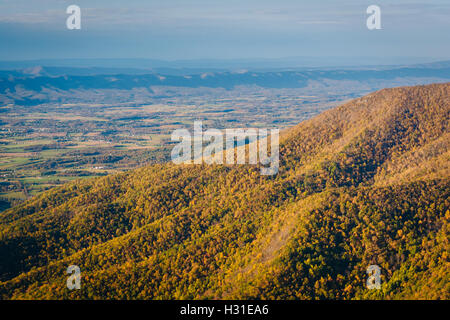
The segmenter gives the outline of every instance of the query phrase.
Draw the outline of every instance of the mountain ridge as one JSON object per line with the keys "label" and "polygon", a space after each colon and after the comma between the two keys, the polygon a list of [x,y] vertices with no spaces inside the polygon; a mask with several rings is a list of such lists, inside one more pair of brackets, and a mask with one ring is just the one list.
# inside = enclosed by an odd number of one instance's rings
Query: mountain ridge
{"label": "mountain ridge", "polygon": [[[449,80],[450,69],[447,63],[435,64],[437,65],[399,66],[388,68],[344,69],[317,69],[277,71],[271,70],[262,72],[258,71],[241,70],[237,72],[218,70],[189,73],[185,74],[176,72],[161,73],[150,70],[146,72],[132,69],[87,69],[82,72],[83,69],[57,68],[47,68],[37,67],[19,71],[0,71],[0,101],[5,104],[14,103],[20,105],[37,105],[49,102],[64,102],[69,103],[82,98],[76,91],[88,92],[92,90],[113,90],[128,91],[140,89],[149,97],[158,96],[155,87],[199,88],[222,89],[231,90],[235,88],[256,86],[261,88],[280,89],[300,89],[318,85],[323,86],[325,91],[328,86],[336,85],[335,81],[340,81],[343,85],[347,81],[357,83],[364,88],[377,88],[407,84],[421,84]],[[96,70],[106,74],[95,74]]]}
{"label": "mountain ridge", "polygon": [[[256,166],[156,165],[89,181],[79,181],[50,191],[0,214],[0,254],[5,258],[0,266],[0,292],[1,298],[104,298],[108,299],[141,298],[191,299],[214,298],[264,298],[275,299],[448,298],[448,234],[449,204],[448,137],[450,83],[422,86],[385,89],[351,101],[283,132],[280,147],[280,171],[276,177],[261,177]],[[65,288],[65,268],[71,264],[79,265],[82,271],[84,288],[71,292]],[[369,264],[378,264],[382,269],[383,290],[370,291],[365,288],[365,270]],[[410,166],[404,160],[416,159],[416,175],[411,177],[406,172]]]}

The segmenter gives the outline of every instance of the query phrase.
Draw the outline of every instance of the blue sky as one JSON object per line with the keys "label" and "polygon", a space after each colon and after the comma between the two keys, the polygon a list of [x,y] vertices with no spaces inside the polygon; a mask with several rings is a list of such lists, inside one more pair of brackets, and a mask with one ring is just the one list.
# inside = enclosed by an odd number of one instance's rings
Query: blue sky
{"label": "blue sky", "polygon": [[[422,57],[432,59],[450,59],[450,0],[391,0],[345,0],[297,1],[287,0],[165,0],[153,1],[125,0],[0,0],[0,60],[59,58],[150,58],[170,60],[191,59],[281,58],[303,56],[326,57]],[[382,12],[382,30],[369,31],[366,27],[366,8],[372,4],[380,5]],[[80,5],[82,12],[82,30],[67,30],[65,25],[67,17],[66,9],[69,4]]]}

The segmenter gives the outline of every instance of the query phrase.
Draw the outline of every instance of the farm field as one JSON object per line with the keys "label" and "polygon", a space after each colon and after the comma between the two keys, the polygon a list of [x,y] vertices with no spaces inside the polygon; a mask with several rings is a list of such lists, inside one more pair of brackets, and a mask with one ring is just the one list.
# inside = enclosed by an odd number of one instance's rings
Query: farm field
{"label": "farm field", "polygon": [[44,104],[23,106],[11,104],[1,108],[0,121],[0,211],[5,209],[53,187],[77,179],[84,179],[132,169],[152,163],[169,161],[171,147],[170,134],[177,128],[192,129],[193,120],[202,120],[205,127],[222,129],[243,127],[268,128],[287,128],[351,97],[349,96],[306,95],[294,89],[262,89],[206,90],[200,94],[198,89],[189,90],[176,88],[166,89],[159,96],[133,102],[123,102],[107,101],[103,104],[98,102],[60,103],[49,102]]}

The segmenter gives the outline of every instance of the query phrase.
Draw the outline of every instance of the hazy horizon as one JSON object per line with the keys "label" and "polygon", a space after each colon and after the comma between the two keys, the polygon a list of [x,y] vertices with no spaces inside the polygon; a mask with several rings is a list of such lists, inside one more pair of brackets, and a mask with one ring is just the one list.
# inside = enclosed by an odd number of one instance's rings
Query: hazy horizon
{"label": "hazy horizon", "polygon": [[432,63],[448,62],[450,59],[440,58],[412,57],[390,57],[386,59],[381,59],[377,57],[296,57],[272,58],[259,58],[238,59],[191,59],[169,60],[145,58],[73,58],[51,59],[28,59],[20,60],[14,59],[8,60],[0,59],[0,70],[10,70],[30,68],[40,66],[40,67],[83,68],[120,68],[140,69],[144,70],[157,68],[178,69],[187,69],[226,70],[295,70],[307,68],[332,68],[387,67],[424,65]]}

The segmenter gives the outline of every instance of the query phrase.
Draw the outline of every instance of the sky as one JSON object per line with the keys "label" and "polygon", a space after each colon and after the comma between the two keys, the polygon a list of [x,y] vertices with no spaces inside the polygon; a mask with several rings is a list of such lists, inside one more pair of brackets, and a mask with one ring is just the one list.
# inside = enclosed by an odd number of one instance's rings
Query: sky
{"label": "sky", "polygon": [[[211,59],[236,59],[302,57],[375,57],[379,59],[403,59],[414,58],[434,60],[450,59],[450,0],[314,0],[125,0],[0,0],[0,60],[58,59],[75,58],[142,58],[172,60]],[[81,8],[81,30],[68,30],[66,26],[66,8],[73,3]],[[368,16],[366,10],[369,5],[378,5],[381,9],[381,30],[368,30],[366,23]]]}

